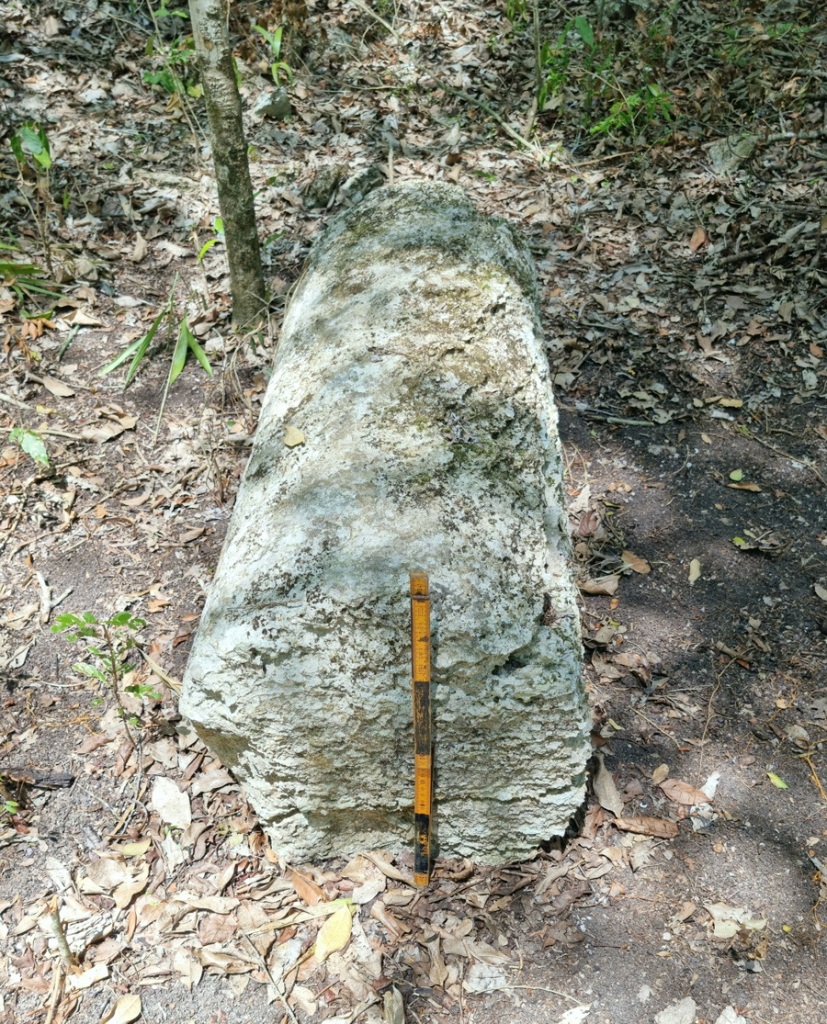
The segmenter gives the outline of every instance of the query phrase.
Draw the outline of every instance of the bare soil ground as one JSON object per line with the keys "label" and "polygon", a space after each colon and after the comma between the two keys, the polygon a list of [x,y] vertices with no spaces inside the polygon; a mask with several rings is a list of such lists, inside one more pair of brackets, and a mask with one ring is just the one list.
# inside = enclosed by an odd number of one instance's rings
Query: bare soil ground
{"label": "bare soil ground", "polygon": [[[4,361],[0,368],[0,1021],[386,1021],[562,1024],[820,1024],[825,1019],[823,918],[827,886],[827,426],[823,244],[826,75],[817,63],[827,35],[819,4],[675,4],[666,22],[646,3],[605,5],[605,20],[590,45],[577,8],[543,13],[555,75],[546,111],[534,110],[530,17],[473,4],[287,5],[292,113],[281,121],[251,113],[268,87],[272,55],[249,23],[275,28],[280,11],[238,4],[230,25],[237,39],[268,277],[275,296],[266,329],[239,339],[231,331],[220,240],[198,259],[217,213],[198,95],[162,90],[172,70],[197,94],[186,59],[178,61],[181,19],[166,17],[154,28],[142,5],[83,0],[60,11],[44,3],[9,2],[0,49],[0,89],[7,137],[26,120],[45,125],[54,162],[44,189],[31,165],[21,180],[6,141],[0,162],[2,258],[41,266],[56,299],[9,270],[0,289]],[[374,853],[346,864],[284,865],[270,849],[238,787],[176,713],[178,684],[242,472],[290,284],[296,279],[313,235],[372,183],[420,176],[457,181],[483,209],[519,224],[537,255],[543,317],[560,408],[593,716],[593,790],[569,836],[547,842],[532,862],[485,869],[440,861],[428,891],[414,890],[409,859]],[[72,670],[84,647],[49,632],[58,615],[92,611],[100,620],[126,608],[144,621],[133,671],[122,681],[122,702],[135,720],[127,732],[110,688]],[[161,405],[171,352],[162,333],[132,385],[122,390],[124,369],[100,377],[100,367],[141,336],[171,295],[212,362],[211,379],[192,360]],[[650,79],[666,83],[673,118],[622,106]],[[13,429],[33,431],[44,442],[49,464],[37,463]],[[594,75],[603,39],[625,45]],[[159,697],[124,695],[123,686],[150,686]],[[345,944],[321,963],[317,943]]]}

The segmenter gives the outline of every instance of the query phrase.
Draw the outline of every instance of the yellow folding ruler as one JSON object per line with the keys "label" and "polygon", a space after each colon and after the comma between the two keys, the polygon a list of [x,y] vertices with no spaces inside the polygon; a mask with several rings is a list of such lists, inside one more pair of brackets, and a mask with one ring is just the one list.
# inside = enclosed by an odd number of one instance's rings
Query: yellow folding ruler
{"label": "yellow folding ruler", "polygon": [[423,573],[411,573],[410,578],[414,755],[414,803],[415,825],[414,883],[424,886],[428,884],[430,875],[430,849],[432,782],[432,767],[433,763],[430,698],[431,668],[430,604],[428,576]]}

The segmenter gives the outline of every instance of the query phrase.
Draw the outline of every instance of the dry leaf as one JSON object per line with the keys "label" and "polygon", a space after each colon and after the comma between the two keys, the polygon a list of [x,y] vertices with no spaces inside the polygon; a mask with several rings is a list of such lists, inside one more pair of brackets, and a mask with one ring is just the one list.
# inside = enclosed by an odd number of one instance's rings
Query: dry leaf
{"label": "dry leaf", "polygon": [[827,588],[818,583],[814,583],[814,591],[817,597],[821,600],[827,602]]}
{"label": "dry leaf", "polygon": [[746,482],[742,483],[738,482],[733,482],[726,485],[729,489],[735,489],[752,492],[761,492],[760,486],[753,482]]}
{"label": "dry leaf", "polygon": [[90,326],[104,326],[100,320],[80,309],[78,309],[73,312],[66,315],[65,320],[73,325]]}
{"label": "dry leaf", "polygon": [[173,780],[157,775],[153,783],[151,804],[153,808],[165,824],[180,828],[187,828],[191,823],[192,817],[189,796],[181,791],[178,786]]}
{"label": "dry leaf", "polygon": [[591,1004],[581,1006],[573,1007],[566,1011],[563,1015],[557,1022],[557,1024],[584,1024],[590,1013]]}
{"label": "dry leaf", "polygon": [[138,507],[147,501],[152,496],[153,490],[153,485],[151,482],[145,486],[145,490],[138,496],[130,498],[121,498],[121,503],[130,507]]}
{"label": "dry leaf", "polygon": [[316,1015],[317,1009],[317,1003],[314,998],[314,992],[309,988],[299,985],[295,985],[292,989],[290,996],[291,1004],[295,1004],[307,1017],[312,1018]]}
{"label": "dry leaf", "polygon": [[143,891],[148,883],[149,873],[149,865],[144,863],[133,878],[126,881],[119,885],[112,893],[112,897],[118,909],[125,909],[136,895]]}
{"label": "dry leaf", "polygon": [[288,426],[285,430],[283,441],[286,446],[291,448],[305,444],[305,436],[301,430],[293,426]]}
{"label": "dry leaf", "polygon": [[426,945],[429,955],[431,964],[429,972],[429,979],[433,987],[443,987],[448,976],[448,969],[440,948],[440,939],[437,934],[427,941]]}
{"label": "dry leaf", "polygon": [[88,988],[92,985],[98,982],[106,979],[109,975],[109,968],[107,964],[103,963],[99,963],[80,974],[70,974],[67,978],[67,986],[71,989],[78,990]]}
{"label": "dry leaf", "polygon": [[651,572],[651,564],[645,559],[636,555],[630,551],[624,550],[621,555],[624,564],[637,573],[644,574]]}
{"label": "dry leaf", "polygon": [[140,996],[133,993],[120,997],[111,1012],[102,1018],[100,1024],[130,1024],[138,1018],[142,1012],[142,1005]]}
{"label": "dry leaf", "polygon": [[342,904],[324,924],[318,934],[315,946],[315,956],[318,962],[322,963],[333,953],[343,949],[347,946],[352,930],[352,914],[349,904]]}
{"label": "dry leaf", "polygon": [[121,859],[108,856],[104,856],[90,861],[84,875],[80,881],[80,888],[82,892],[93,894],[112,891],[120,885],[131,881],[132,877],[128,868]]}
{"label": "dry leaf", "polygon": [[203,969],[200,963],[191,955],[189,951],[183,948],[178,948],[173,955],[173,966],[179,973],[181,981],[188,990],[190,990],[199,983],[203,974]]}
{"label": "dry leaf", "polygon": [[146,853],[151,844],[151,839],[147,838],[143,840],[129,843],[118,846],[112,848],[114,852],[124,857],[137,857]]}
{"label": "dry leaf", "polygon": [[720,405],[727,408],[741,408],[744,404],[742,399],[722,397],[718,400]]}
{"label": "dry leaf", "polygon": [[686,997],[663,1010],[654,1017],[655,1024],[693,1024],[696,1018],[697,1005],[691,997]]}
{"label": "dry leaf", "polygon": [[667,819],[642,816],[626,818],[616,818],[613,823],[616,827],[628,832],[668,839],[676,837],[679,831],[676,823]]}
{"label": "dry leaf", "polygon": [[688,576],[689,584],[692,585],[701,577],[701,563],[697,558],[691,560],[689,568],[689,574]]}
{"label": "dry leaf", "polygon": [[148,253],[148,245],[146,240],[139,232],[136,235],[134,248],[129,258],[133,263],[141,263]]}
{"label": "dry leaf", "polygon": [[97,426],[93,427],[88,427],[82,430],[80,436],[85,440],[101,443],[108,441],[122,434],[126,428],[116,421],[109,420]]}
{"label": "dry leaf", "polygon": [[595,774],[593,783],[595,794],[601,806],[616,816],[622,815],[624,805],[611,774],[605,767],[602,755],[598,754],[598,768]]}
{"label": "dry leaf", "polygon": [[291,871],[289,877],[292,885],[297,895],[309,906],[314,906],[327,898],[325,891],[316,883],[295,871]]}
{"label": "dry leaf", "polygon": [[385,906],[383,901],[377,899],[373,904],[370,911],[370,916],[381,923],[391,935],[395,938],[410,930],[409,926],[403,923],[394,916]]}
{"label": "dry leaf", "polygon": [[667,797],[674,802],[691,806],[699,804],[709,803],[710,799],[705,793],[689,784],[677,779],[667,779],[660,783],[660,787]]}
{"label": "dry leaf", "polygon": [[366,851],[362,855],[378,867],[381,872],[388,878],[394,880],[403,882],[409,885],[414,885],[412,878],[393,866],[387,858],[389,855],[381,851]]}
{"label": "dry leaf", "polygon": [[235,975],[248,973],[256,969],[256,964],[248,959],[244,959],[234,947],[229,947],[232,952],[227,952],[208,947],[203,947],[193,951],[198,957],[203,966],[215,968],[227,975]]}
{"label": "dry leaf", "polygon": [[668,778],[670,770],[668,764],[660,764],[654,771],[652,775],[652,781],[654,785],[659,786],[662,782]]}
{"label": "dry leaf", "polygon": [[385,1024],[405,1024],[405,1017],[404,1004],[402,996],[398,989],[394,987],[389,992],[384,993],[383,1004]]}
{"label": "dry leaf", "polygon": [[693,253],[709,243],[710,239],[708,234],[704,227],[698,225],[694,230],[689,243],[689,248]]}
{"label": "dry leaf", "polygon": [[610,596],[615,594],[619,585],[620,577],[616,573],[595,579],[591,578],[584,581],[578,582],[578,586],[581,591],[589,594]]}
{"label": "dry leaf", "polygon": [[239,927],[239,922],[233,914],[225,915],[207,913],[199,920],[196,930],[197,937],[202,946],[211,946],[229,942],[237,934]]}
{"label": "dry leaf", "polygon": [[44,387],[53,395],[57,397],[73,397],[76,392],[66,384],[56,378],[49,376],[45,376],[41,381]]}

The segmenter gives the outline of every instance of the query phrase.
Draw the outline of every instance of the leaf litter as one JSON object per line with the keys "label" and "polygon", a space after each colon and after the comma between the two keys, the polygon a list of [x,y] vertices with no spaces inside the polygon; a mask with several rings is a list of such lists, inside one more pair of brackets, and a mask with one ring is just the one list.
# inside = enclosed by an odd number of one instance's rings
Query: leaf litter
{"label": "leaf litter", "polygon": [[[446,1013],[466,999],[518,998],[522,951],[534,942],[570,963],[587,946],[592,958],[612,956],[589,932],[589,916],[632,901],[636,886],[655,885],[701,809],[713,749],[725,783],[788,799],[774,780],[816,796],[821,713],[806,654],[784,646],[783,633],[739,618],[739,607],[783,617],[787,604],[821,628],[823,529],[796,523],[823,477],[816,456],[825,436],[802,415],[789,435],[786,417],[807,411],[827,371],[818,316],[817,211],[824,204],[811,185],[816,127],[785,135],[789,104],[802,96],[802,119],[809,118],[808,38],[756,19],[728,34],[703,5],[683,5],[693,37],[732,48],[743,87],[725,81],[726,59],[710,71],[716,89],[695,88],[696,60],[681,103],[705,125],[742,118],[760,92],[783,137],[723,130],[701,153],[680,133],[635,166],[618,164],[614,139],[582,132],[569,99],[538,113],[537,130],[562,162],[538,175],[535,151],[508,150],[506,125],[466,99],[480,82],[512,79],[510,51],[520,33],[503,37],[502,12],[463,5],[425,25],[402,5],[388,37],[360,6],[313,13],[330,39],[340,32],[355,61],[310,50],[308,63],[336,67],[337,92],[311,73],[290,92],[296,118],[279,129],[274,169],[263,123],[259,186],[276,295],[286,295],[325,211],[350,202],[360,187],[330,161],[385,176],[389,149],[396,179],[424,174],[459,181],[481,206],[519,223],[535,245],[557,400],[600,441],[572,433],[571,506],[599,765],[580,835],[526,864],[494,870],[442,865],[428,894],[412,888],[409,861],[375,851],[347,865],[283,867],[226,772],[174,716],[175,682],[220,539],[263,391],[269,355],[240,351],[226,335],[227,279],[219,241],[204,252],[204,229],[214,223],[213,195],[181,165],[187,109],[106,65],[120,44],[132,57],[144,46],[102,30],[109,13],[69,8],[41,23],[13,2],[8,25],[31,73],[23,91],[15,60],[8,65],[10,87],[53,118],[48,127],[91,191],[60,238],[53,314],[19,320],[4,338],[3,410],[41,443],[2,448],[0,461],[9,483],[2,542],[13,575],[4,583],[0,666],[37,683],[9,696],[10,733],[3,754],[68,761],[117,813],[91,815],[80,864],[64,840],[47,890],[23,884],[1,916],[15,953],[2,966],[8,1004],[28,994],[46,1004],[65,966],[75,980],[53,1006],[83,1012],[101,990],[118,994],[95,1019],[132,1020],[142,1011],[142,998],[171,983],[196,992],[218,977],[237,998],[259,985],[281,1012],[339,1020],[395,1015],[433,1000]],[[72,601],[143,604],[158,625],[136,680],[161,690],[161,702],[135,701],[129,712],[148,715],[154,739],[134,750],[116,716],[100,715],[65,667],[55,674],[37,632],[73,590]],[[201,253],[203,310],[189,309],[191,337],[225,376],[217,390],[184,391],[166,414],[159,444],[147,437],[162,377],[143,365],[126,400],[95,377],[100,367],[146,333],[167,295],[155,282]],[[755,935],[768,932],[775,957],[789,941],[801,963],[813,935],[797,922],[781,933],[744,924],[763,918],[734,899],[700,900],[670,917],[670,930],[696,956],[701,940],[738,965],[766,963]],[[18,781],[4,759],[3,786],[29,805],[5,821],[2,842],[26,863],[48,845],[49,792]],[[119,161],[125,131],[147,135],[149,149],[132,155],[128,189],[84,161],[94,137]],[[351,901],[351,936],[319,964],[309,952],[343,900]],[[799,558],[812,606],[787,600],[762,563],[783,564]],[[686,602],[687,576],[694,598],[661,634],[646,626],[645,594]],[[685,487],[694,495],[714,488],[723,496],[693,515],[700,527],[659,514]],[[75,68],[62,63],[97,25],[102,58],[81,73],[86,106],[79,106]],[[749,739],[719,740],[729,686]],[[416,45],[431,78],[418,79],[394,49],[401,38]],[[716,828],[735,828],[740,811],[731,799],[715,800]],[[93,585],[61,563],[94,549]],[[88,730],[72,752],[42,741],[74,727]],[[659,37],[652,13],[640,11],[628,38]],[[571,1024],[589,1012],[556,1004],[545,1018]],[[710,856],[737,868],[725,837],[715,832]],[[712,603],[717,588],[734,586],[748,581],[731,607]],[[14,314],[20,303],[4,275],[0,309]],[[513,90],[517,121],[528,107],[527,79]],[[715,609],[707,637],[699,634],[703,601]],[[380,161],[360,140],[375,127]],[[555,126],[582,148],[561,149]],[[665,50],[686,46],[685,23]],[[585,79],[579,69],[570,96],[582,98]],[[649,495],[646,530],[633,530]],[[113,103],[117,122],[101,115],[101,103]],[[61,935],[76,965],[62,965]],[[742,1018],[727,1006],[718,1021]],[[38,64],[43,39],[54,49]]]}

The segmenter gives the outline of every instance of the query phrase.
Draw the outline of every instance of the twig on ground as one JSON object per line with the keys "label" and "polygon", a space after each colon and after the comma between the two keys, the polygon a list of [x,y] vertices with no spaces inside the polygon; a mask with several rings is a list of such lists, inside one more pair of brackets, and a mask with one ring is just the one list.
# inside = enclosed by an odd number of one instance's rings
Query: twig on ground
{"label": "twig on ground", "polygon": [[478,97],[473,96],[461,90],[456,89],[429,73],[428,76],[435,85],[446,92],[481,108],[505,131],[508,136],[535,155],[539,160],[544,161],[548,159],[548,155],[542,149],[515,130],[498,114],[490,104]]}
{"label": "twig on ground", "polygon": [[389,31],[398,42],[399,36],[393,26],[380,15],[369,7],[363,0],[352,0],[355,4]]}
{"label": "twig on ground", "polygon": [[809,752],[801,755],[802,760],[806,763],[811,773],[811,777],[823,800],[827,801],[827,794],[812,762],[812,756]]}
{"label": "twig on ground", "polygon": [[659,726],[647,716],[636,708],[633,708],[634,713],[638,715],[658,732],[674,743],[678,750],[682,750],[679,741],[672,735]]}
{"label": "twig on ground", "polygon": [[138,646],[135,647],[138,652],[154,673],[166,683],[175,693],[180,695],[182,691],[182,683],[178,680],[168,674],[149,656]]}
{"label": "twig on ground", "polygon": [[284,982],[283,978],[277,981],[271,971],[265,959],[256,948],[246,933],[242,932],[242,938],[246,941],[270,982],[285,1011],[292,1024],[298,1024],[297,1019],[287,999]]}
{"label": "twig on ground", "polygon": [[49,1002],[44,1024],[51,1024],[55,1018],[58,1007],[60,1004],[64,984],[65,976],[64,966],[62,962],[55,965],[53,969],[52,985]]}
{"label": "twig on ground", "polygon": [[800,464],[809,470],[818,480],[823,486],[827,487],[827,481],[822,475],[812,461],[804,457],[798,457],[776,447],[750,431],[739,430],[738,432],[748,439],[756,442],[780,456]]}
{"label": "twig on ground", "polygon": [[74,962],[74,958],[69,946],[63,926],[59,916],[58,905],[58,898],[56,894],[51,900],[49,907],[49,920],[50,926],[55,936],[62,963],[67,966],[71,966]]}

